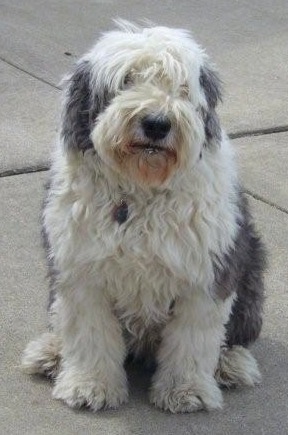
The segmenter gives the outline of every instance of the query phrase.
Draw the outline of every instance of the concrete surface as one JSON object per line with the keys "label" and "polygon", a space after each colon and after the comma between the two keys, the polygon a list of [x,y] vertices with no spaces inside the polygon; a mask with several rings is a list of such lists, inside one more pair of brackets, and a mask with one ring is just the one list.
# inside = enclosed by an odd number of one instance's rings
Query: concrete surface
{"label": "concrete surface", "polygon": [[270,253],[270,269],[266,278],[267,291],[266,318],[261,338],[254,347],[253,351],[259,362],[263,376],[263,383],[255,389],[247,389],[225,392],[225,406],[222,412],[202,413],[191,415],[172,415],[158,411],[149,405],[147,397],[149,382],[149,374],[131,366],[128,370],[131,388],[129,404],[116,411],[104,411],[94,415],[87,411],[75,412],[51,398],[51,384],[45,380],[32,378],[22,374],[18,366],[21,353],[27,341],[45,330],[46,322],[47,283],[44,278],[45,272],[43,253],[40,246],[38,218],[46,173],[13,176],[0,179],[1,210],[0,220],[6,224],[2,228],[0,251],[2,260],[0,267],[2,288],[1,297],[1,307],[3,311],[1,318],[2,343],[1,350],[1,386],[0,427],[3,434],[23,434],[27,435],[52,434],[100,434],[105,433],[110,435],[149,434],[220,434],[218,435],[243,433],[264,434],[285,434],[288,423],[288,382],[287,373],[288,351],[288,296],[285,284],[288,280],[288,271],[286,262],[288,238],[286,230],[288,223],[288,216],[274,208],[253,199],[251,203],[260,229]]}
{"label": "concrete surface", "polygon": [[288,210],[288,184],[287,165],[284,163],[287,162],[288,132],[282,133],[241,138],[233,140],[233,143],[238,155],[240,173],[242,173],[245,186],[249,191],[254,192],[264,198],[271,203]]}
{"label": "concrete surface", "polygon": [[[156,23],[187,28],[191,30],[197,39],[206,49],[218,66],[226,86],[226,105],[222,108],[223,120],[229,132],[249,129],[273,127],[277,125],[287,124],[287,117],[283,107],[283,95],[288,94],[288,53],[287,49],[288,29],[288,0],[244,0],[238,1],[220,0],[216,1],[204,0],[159,0],[155,1],[125,0],[88,0],[81,2],[74,0],[2,0],[0,7],[0,57],[55,86],[73,61],[91,46],[100,32],[111,27],[111,18],[120,17],[133,20],[150,19]],[[65,55],[68,51],[72,56]]]}
{"label": "concrete surface", "polygon": [[58,125],[58,117],[55,116],[60,105],[60,91],[24,73],[4,62],[0,60],[0,74],[1,80],[0,87],[1,91],[0,100],[0,127],[1,135],[0,158],[0,172],[2,173],[6,171],[23,167],[42,165],[46,164],[49,158],[56,133],[56,129]]}
{"label": "concrete surface", "polygon": [[[261,435],[288,434],[288,420],[288,295],[287,291],[288,275],[287,261],[288,247],[288,193],[286,169],[288,154],[287,144],[288,132],[254,136],[250,135],[253,130],[277,129],[288,124],[287,117],[287,51],[288,33],[287,20],[288,4],[286,0],[257,0],[202,2],[190,0],[146,2],[135,0],[104,1],[50,0],[1,0],[0,6],[0,157],[0,180],[0,283],[0,327],[1,335],[0,358],[0,433],[10,435],[68,435],[79,434],[136,435],[251,434]],[[261,366],[264,382],[257,388],[225,392],[225,406],[223,411],[188,415],[171,415],[159,411],[150,406],[147,399],[149,375],[139,368],[129,367],[130,389],[130,403],[116,411],[101,412],[95,415],[86,411],[76,412],[51,398],[51,384],[39,378],[34,379],[22,374],[19,369],[20,354],[28,341],[46,329],[47,284],[44,257],[40,242],[39,217],[46,172],[25,173],[30,166],[36,170],[47,163],[57,125],[59,101],[58,83],[61,76],[78,56],[91,45],[98,31],[110,27],[111,17],[119,16],[130,19],[148,17],[160,23],[190,28],[217,63],[227,86],[225,104],[221,110],[223,121],[231,132],[242,137],[233,141],[239,156],[240,170],[257,223],[269,250],[269,268],[266,275],[267,297],[263,332],[253,351]],[[20,175],[6,176],[14,172]]]}

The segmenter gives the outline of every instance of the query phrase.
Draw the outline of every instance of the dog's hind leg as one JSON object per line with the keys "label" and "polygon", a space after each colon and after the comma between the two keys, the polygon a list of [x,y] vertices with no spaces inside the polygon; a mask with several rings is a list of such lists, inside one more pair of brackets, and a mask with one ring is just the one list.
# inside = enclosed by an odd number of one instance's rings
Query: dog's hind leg
{"label": "dog's hind leg", "polygon": [[247,272],[243,278],[242,282],[239,286],[239,290],[237,291],[237,295],[228,324],[226,326],[226,342],[229,347],[236,345],[240,345],[246,347],[253,343],[258,337],[261,331],[262,325],[262,316],[264,297],[264,289],[262,277],[259,273],[252,270]]}
{"label": "dog's hind leg", "polygon": [[240,345],[246,347],[257,339],[260,333],[262,326],[262,318],[264,299],[264,291],[263,272],[266,266],[266,250],[256,230],[249,212],[248,204],[244,196],[241,197],[241,207],[242,219],[239,223],[240,227],[238,236],[235,242],[235,248],[230,260],[229,269],[232,276],[231,280],[231,285],[236,291],[237,296],[235,299],[229,321],[226,325],[226,343],[228,347],[236,346]]}
{"label": "dog's hind leg", "polygon": [[252,386],[260,381],[261,377],[256,361],[250,352],[247,347],[257,339],[260,333],[262,325],[262,309],[264,297],[264,292],[262,279],[261,275],[254,270],[246,272],[245,279],[241,284],[241,291],[238,291],[238,296],[232,308],[230,319],[226,327],[226,346],[222,348],[216,373],[216,379],[220,385],[228,387],[239,385],[245,385]]}
{"label": "dog's hind leg", "polygon": [[59,371],[60,363],[61,340],[56,334],[52,333],[44,333],[36,340],[30,342],[27,346],[24,352],[21,363],[23,371],[29,374],[38,374],[46,376],[54,379],[57,375]]}

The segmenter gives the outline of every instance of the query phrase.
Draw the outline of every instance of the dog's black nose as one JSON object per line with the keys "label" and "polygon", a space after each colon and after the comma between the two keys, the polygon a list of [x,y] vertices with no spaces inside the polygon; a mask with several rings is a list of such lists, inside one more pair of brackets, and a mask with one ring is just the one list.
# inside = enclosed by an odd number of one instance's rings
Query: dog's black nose
{"label": "dog's black nose", "polygon": [[142,127],[145,134],[147,138],[154,140],[158,140],[163,139],[166,137],[169,132],[171,128],[171,123],[168,117],[162,116],[157,116],[147,115],[149,116],[145,116],[142,120]]}

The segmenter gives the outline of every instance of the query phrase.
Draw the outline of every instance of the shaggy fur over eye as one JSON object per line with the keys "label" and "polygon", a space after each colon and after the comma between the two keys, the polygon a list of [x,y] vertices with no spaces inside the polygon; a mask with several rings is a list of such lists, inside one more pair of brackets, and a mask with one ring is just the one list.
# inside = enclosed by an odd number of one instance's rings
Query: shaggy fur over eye
{"label": "shaggy fur over eye", "polygon": [[27,345],[22,362],[24,370],[29,373],[41,373],[54,378],[53,396],[73,407],[87,406],[95,412],[103,407],[115,408],[129,399],[124,363],[128,354],[141,359],[155,360],[156,368],[150,391],[150,399],[153,404],[172,413],[221,408],[222,396],[220,385],[253,385],[261,379],[258,367],[247,346],[258,337],[262,324],[264,249],[255,229],[247,204],[238,182],[233,150],[221,126],[216,112],[221,96],[221,83],[206,54],[193,39],[188,31],[163,27],[142,28],[121,20],[116,30],[103,34],[92,49],[78,63],[64,81],[64,97],[61,130],[57,150],[54,156],[43,214],[43,232],[50,271],[51,295],[49,310],[52,331]]}

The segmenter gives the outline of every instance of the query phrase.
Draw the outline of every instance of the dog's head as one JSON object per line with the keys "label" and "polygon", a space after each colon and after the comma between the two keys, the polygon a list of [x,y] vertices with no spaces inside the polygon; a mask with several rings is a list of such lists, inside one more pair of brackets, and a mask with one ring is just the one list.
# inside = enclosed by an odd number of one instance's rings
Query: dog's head
{"label": "dog's head", "polygon": [[221,97],[219,81],[216,74],[208,65],[207,56],[186,31],[161,27],[140,28],[123,21],[118,30],[104,34],[90,53],[83,57],[77,65],[74,72],[67,80],[62,130],[62,135],[66,149],[81,151],[94,147],[102,160],[112,168],[126,177],[138,183],[150,186],[160,186],[167,182],[178,169],[191,168],[200,158],[203,146],[213,146],[221,141],[221,131],[215,109],[218,101]]}

